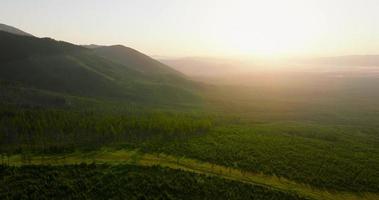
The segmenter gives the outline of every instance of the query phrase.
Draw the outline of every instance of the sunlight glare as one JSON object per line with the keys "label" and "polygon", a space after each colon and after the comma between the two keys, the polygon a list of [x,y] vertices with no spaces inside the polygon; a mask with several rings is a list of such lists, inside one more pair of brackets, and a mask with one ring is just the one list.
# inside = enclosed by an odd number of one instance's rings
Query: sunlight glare
{"label": "sunlight glare", "polygon": [[[275,5],[270,1],[239,1],[231,7],[226,5],[218,11],[221,12],[215,16],[219,19],[214,19],[212,28],[213,36],[215,36],[224,48],[229,50],[228,54],[232,53],[262,55],[273,55],[297,53],[302,52],[322,34],[320,26],[324,23],[321,15],[317,16],[309,14],[299,3],[285,3],[276,1]],[[227,15],[222,13],[230,13]]]}

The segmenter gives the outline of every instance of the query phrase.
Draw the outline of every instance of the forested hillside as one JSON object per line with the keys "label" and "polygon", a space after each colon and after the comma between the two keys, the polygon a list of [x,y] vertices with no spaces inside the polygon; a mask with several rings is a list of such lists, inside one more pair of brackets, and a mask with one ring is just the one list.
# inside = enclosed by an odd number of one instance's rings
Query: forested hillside
{"label": "forested hillside", "polygon": [[[35,88],[68,95],[81,96],[104,99],[116,99],[124,101],[150,103],[167,103],[171,102],[182,103],[198,103],[199,99],[198,95],[195,90],[195,84],[188,80],[183,75],[177,74],[172,74],[170,81],[162,82],[160,76],[142,72],[133,62],[129,65],[123,63],[115,62],[109,59],[99,56],[91,50],[65,42],[57,41],[47,38],[40,38],[15,35],[4,32],[0,32],[0,61],[1,65],[0,72],[0,79],[13,84],[18,84],[22,87]],[[149,66],[149,70],[159,69],[164,64],[154,61],[146,56],[138,61],[154,62]]]}

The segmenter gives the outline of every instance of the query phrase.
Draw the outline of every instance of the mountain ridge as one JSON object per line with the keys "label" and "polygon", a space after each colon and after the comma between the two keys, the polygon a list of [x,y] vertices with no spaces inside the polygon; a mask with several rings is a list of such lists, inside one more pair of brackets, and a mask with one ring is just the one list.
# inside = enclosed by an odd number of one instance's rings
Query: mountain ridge
{"label": "mountain ridge", "polygon": [[[112,57],[102,56],[90,49],[63,41],[59,41],[49,38],[28,37],[7,32],[0,31],[0,80],[12,83],[17,83],[28,87],[77,96],[84,96],[93,98],[110,99],[118,99],[124,101],[159,104],[163,103],[168,104],[172,103],[195,102],[199,99],[194,88],[195,84],[184,77],[174,73],[170,73],[170,79],[165,76],[166,71],[172,71],[169,67],[133,49],[125,47],[120,45],[112,46],[111,50],[114,48],[123,48],[122,54],[116,54],[120,57],[132,58],[130,64],[119,62]],[[152,72],[138,69],[148,64]]]}
{"label": "mountain ridge", "polygon": [[35,37],[31,34],[26,32],[12,26],[11,26],[4,24],[0,23],[0,31],[3,31],[8,32],[14,34],[26,36],[33,37]]}

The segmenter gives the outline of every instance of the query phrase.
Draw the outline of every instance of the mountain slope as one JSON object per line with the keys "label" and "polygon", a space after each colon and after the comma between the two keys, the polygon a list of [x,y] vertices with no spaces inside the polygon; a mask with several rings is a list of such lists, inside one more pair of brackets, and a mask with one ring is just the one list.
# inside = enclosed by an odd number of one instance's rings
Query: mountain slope
{"label": "mountain slope", "polygon": [[18,29],[14,27],[3,24],[0,23],[0,31],[8,32],[14,34],[19,35],[28,36],[32,37],[33,35],[30,34]]}
{"label": "mountain slope", "polygon": [[[27,37],[0,31],[0,75],[0,79],[10,82],[15,82],[19,83],[25,87],[31,87],[50,91],[79,96],[86,96],[98,98],[114,99],[144,103],[148,102],[153,103],[174,103],[192,102],[198,99],[191,87],[180,84],[176,84],[176,81],[165,83],[159,82],[142,72],[137,70],[137,67],[133,65],[126,66],[97,55],[91,50],[75,45],[46,38]],[[178,80],[189,82],[178,76]],[[156,75],[157,79],[159,79],[159,75]]]}
{"label": "mountain slope", "polygon": [[98,55],[127,66],[129,66],[138,71],[142,72],[146,74],[167,74],[182,75],[173,69],[162,63],[138,51],[131,48],[120,45],[115,45],[113,46],[109,46],[94,48],[94,52]]}
{"label": "mountain slope", "polygon": [[120,45],[115,45],[113,46],[104,46],[91,49],[95,54],[101,57],[116,63],[126,66],[135,70],[143,74],[148,77],[150,81],[156,82],[183,87],[190,88],[194,89],[194,82],[188,80],[186,76],[172,68],[134,49]]}

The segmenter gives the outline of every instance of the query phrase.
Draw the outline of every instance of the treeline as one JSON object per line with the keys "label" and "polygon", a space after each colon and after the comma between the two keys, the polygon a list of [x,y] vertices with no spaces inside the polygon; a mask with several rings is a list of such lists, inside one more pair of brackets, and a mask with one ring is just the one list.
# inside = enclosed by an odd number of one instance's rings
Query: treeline
{"label": "treeline", "polygon": [[133,145],[148,138],[158,138],[163,137],[168,140],[183,137],[187,137],[194,134],[200,134],[208,131],[212,126],[212,119],[208,117],[203,117],[192,114],[181,114],[165,112],[144,112],[126,113],[87,111],[77,111],[57,109],[40,109],[36,108],[24,109],[10,109],[4,108],[0,110],[0,150],[3,154],[26,153],[61,153],[78,150],[95,149],[105,145],[127,143]]}
{"label": "treeline", "polygon": [[[149,140],[140,145],[140,150],[146,152],[159,152],[180,157],[187,157],[228,167],[237,168],[244,172],[251,172],[262,173],[273,176],[282,177],[319,188],[338,191],[368,192],[379,193],[379,163],[377,142],[371,141],[368,135],[361,137],[365,133],[361,128],[358,136],[351,128],[334,128],[315,125],[299,125],[280,123],[282,124],[272,124],[256,125],[251,127],[243,126],[234,126],[215,127],[208,133],[200,137],[192,137],[186,140],[180,140],[158,143]],[[323,136],[335,136],[331,139]],[[313,136],[318,133],[318,137]]]}
{"label": "treeline", "polygon": [[246,184],[239,182],[182,171],[158,167],[143,167],[128,165],[109,166],[109,165],[83,164],[79,165],[53,166],[32,166],[12,167],[0,166],[0,176],[3,177],[0,181],[0,199],[15,199],[19,200],[26,199],[132,199],[192,199],[239,199],[244,200],[248,199],[271,200],[295,200],[306,199],[296,194],[292,194],[277,190],[256,185]]}

